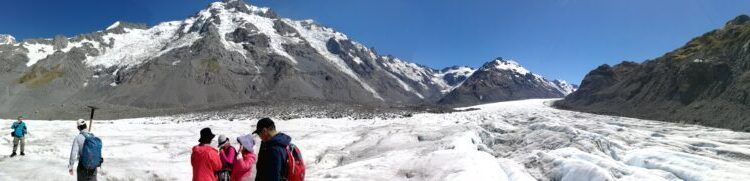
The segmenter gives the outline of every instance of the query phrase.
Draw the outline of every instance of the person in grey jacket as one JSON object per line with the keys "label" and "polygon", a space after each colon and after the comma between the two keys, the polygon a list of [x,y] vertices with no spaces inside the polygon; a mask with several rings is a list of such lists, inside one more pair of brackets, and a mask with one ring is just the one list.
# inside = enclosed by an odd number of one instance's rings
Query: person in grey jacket
{"label": "person in grey jacket", "polygon": [[[79,159],[79,155],[80,155],[86,139],[83,134],[89,132],[86,130],[87,126],[85,120],[79,119],[77,122],[77,127],[80,132],[75,138],[72,145],[69,161],[68,169],[71,176],[73,176],[75,173],[73,169],[76,163]],[[77,180],[82,181],[82,180],[89,181],[96,181],[97,169],[92,170],[88,170],[84,168],[79,164],[76,170],[78,173]]]}

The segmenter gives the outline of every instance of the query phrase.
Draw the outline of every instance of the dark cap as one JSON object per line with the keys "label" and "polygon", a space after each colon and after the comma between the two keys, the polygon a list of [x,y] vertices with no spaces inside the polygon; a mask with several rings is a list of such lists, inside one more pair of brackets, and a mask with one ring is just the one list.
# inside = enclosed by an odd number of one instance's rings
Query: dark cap
{"label": "dark cap", "polygon": [[211,141],[215,136],[212,132],[210,128],[202,128],[200,132],[200,137],[199,142],[205,144],[207,144],[211,142]]}
{"label": "dark cap", "polygon": [[254,134],[259,134],[262,130],[264,128],[270,128],[275,129],[275,125],[273,121],[269,118],[263,118],[259,120],[256,126],[256,130],[251,133]]}

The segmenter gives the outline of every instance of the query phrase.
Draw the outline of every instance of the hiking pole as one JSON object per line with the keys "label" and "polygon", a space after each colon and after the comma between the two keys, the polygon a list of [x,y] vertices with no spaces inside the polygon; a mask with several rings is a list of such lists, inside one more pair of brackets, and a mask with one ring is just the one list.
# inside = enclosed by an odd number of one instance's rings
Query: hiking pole
{"label": "hiking pole", "polygon": [[94,111],[99,108],[97,108],[93,106],[88,106],[91,110],[90,114],[89,127],[89,132],[91,132],[93,125]]}

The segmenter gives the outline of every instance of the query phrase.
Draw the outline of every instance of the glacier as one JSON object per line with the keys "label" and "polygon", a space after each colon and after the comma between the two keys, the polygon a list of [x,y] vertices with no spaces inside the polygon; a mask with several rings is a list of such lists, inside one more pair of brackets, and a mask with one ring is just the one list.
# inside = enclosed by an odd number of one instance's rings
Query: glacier
{"label": "glacier", "polygon": [[[394,119],[306,118],[276,121],[279,130],[292,136],[293,142],[301,148],[307,167],[307,180],[742,180],[750,178],[750,133],[736,132],[725,129],[559,110],[550,106],[555,99],[532,99],[528,100],[504,102],[461,108],[460,112],[439,114],[427,113]],[[251,132],[257,120],[234,120],[212,119],[198,122],[179,115],[173,116],[94,121],[93,132],[103,140],[105,161],[99,173],[99,178],[105,180],[191,180],[190,148],[196,145],[200,128],[209,127],[216,133],[234,137]],[[28,120],[29,130],[26,147],[27,156],[9,158],[6,154],[0,157],[0,180],[71,180],[75,178],[67,173],[66,164],[72,140],[77,133],[74,120]],[[11,153],[11,137],[5,136],[0,139],[0,152]],[[9,127],[13,120],[0,120],[1,132],[10,132]]]}

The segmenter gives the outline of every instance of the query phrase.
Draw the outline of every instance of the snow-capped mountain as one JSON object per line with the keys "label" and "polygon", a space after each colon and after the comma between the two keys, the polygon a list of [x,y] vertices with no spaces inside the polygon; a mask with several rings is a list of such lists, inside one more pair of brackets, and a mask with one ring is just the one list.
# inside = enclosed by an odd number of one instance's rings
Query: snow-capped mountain
{"label": "snow-capped mountain", "polygon": [[534,98],[549,98],[562,97],[575,91],[573,87],[565,82],[557,80],[551,81],[547,80],[543,76],[533,73],[522,66],[518,62],[501,58],[496,58],[495,60],[485,63],[482,67],[477,70],[459,86],[447,94],[444,98],[439,101],[442,104],[464,106],[492,102]]}
{"label": "snow-capped mountain", "polygon": [[15,39],[13,36],[4,34],[0,34],[0,45],[9,44],[14,44],[16,40]]}
{"label": "snow-capped mountain", "polygon": [[574,92],[578,89],[578,85],[568,83],[567,81],[563,80],[552,80],[550,83],[554,84],[558,90],[562,92],[566,95],[570,94]]}
{"label": "snow-capped mountain", "polygon": [[35,119],[58,118],[77,114],[75,109],[88,105],[95,105],[117,111],[113,117],[127,117],[145,112],[163,113],[189,111],[251,103],[302,100],[330,101],[373,105],[396,104],[402,105],[433,104],[464,82],[475,70],[465,67],[439,71],[391,56],[383,56],[341,33],[310,20],[294,20],[280,17],[268,8],[252,6],[240,0],[229,0],[210,4],[207,8],[184,20],[164,22],[153,26],[119,21],[103,30],[72,37],[59,36],[49,39],[34,39],[0,45],[0,84],[5,88],[0,96],[0,112],[34,112]]}

